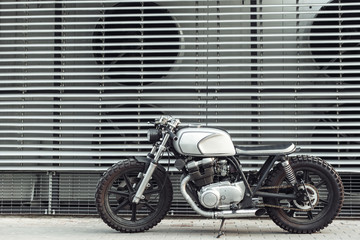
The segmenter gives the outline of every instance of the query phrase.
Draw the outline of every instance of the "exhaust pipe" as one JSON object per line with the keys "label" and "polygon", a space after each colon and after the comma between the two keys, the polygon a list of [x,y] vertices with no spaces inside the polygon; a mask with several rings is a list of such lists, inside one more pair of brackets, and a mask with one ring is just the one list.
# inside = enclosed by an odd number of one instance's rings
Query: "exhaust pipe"
{"label": "exhaust pipe", "polygon": [[199,214],[205,217],[210,218],[238,218],[251,217],[260,216],[264,213],[264,209],[242,209],[234,211],[230,210],[218,211],[205,211],[199,208],[189,195],[186,190],[186,186],[187,184],[190,180],[190,176],[186,176],[182,181],[180,187],[181,192],[184,198],[195,211]]}
{"label": "exhaust pipe", "polygon": [[266,210],[262,209],[241,209],[234,211],[230,210],[218,212],[215,212],[215,218],[240,218],[251,217],[260,216],[264,214]]}
{"label": "exhaust pipe", "polygon": [[188,194],[186,190],[186,186],[187,184],[190,180],[190,176],[188,174],[182,181],[180,186],[180,190],[184,198],[189,204],[191,207],[193,209],[199,214],[205,217],[210,218],[215,218],[215,212],[205,211],[199,208],[197,205]]}

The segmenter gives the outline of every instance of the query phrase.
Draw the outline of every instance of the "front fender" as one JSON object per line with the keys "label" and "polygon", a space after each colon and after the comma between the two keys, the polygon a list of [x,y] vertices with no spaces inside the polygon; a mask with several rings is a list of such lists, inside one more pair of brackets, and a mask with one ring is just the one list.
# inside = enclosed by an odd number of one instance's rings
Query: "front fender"
{"label": "front fender", "polygon": [[[164,183],[163,181],[164,186],[167,185],[170,190],[171,188],[171,196],[172,194],[172,183],[168,174],[166,170],[162,165],[158,164],[156,170],[154,171],[158,171],[163,175]],[[141,163],[145,163],[145,166],[144,173],[146,172],[151,162],[151,159],[144,157],[134,157],[133,159],[138,162]]]}
{"label": "front fender", "polygon": [[[150,159],[146,157],[140,156],[136,156],[138,157],[134,157],[132,158],[136,160],[136,161],[141,163],[145,163],[145,171],[146,171],[151,162],[151,159]],[[158,164],[157,167],[157,169],[161,171],[163,173],[167,174],[167,171],[166,170],[162,165]]]}

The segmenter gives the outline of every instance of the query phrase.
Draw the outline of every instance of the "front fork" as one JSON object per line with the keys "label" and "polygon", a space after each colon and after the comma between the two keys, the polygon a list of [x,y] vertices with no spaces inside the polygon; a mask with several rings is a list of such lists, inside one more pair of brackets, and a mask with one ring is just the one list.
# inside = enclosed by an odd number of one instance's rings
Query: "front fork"
{"label": "front fork", "polygon": [[170,134],[166,133],[159,147],[154,146],[148,156],[148,157],[152,158],[149,166],[144,176],[143,177],[134,197],[132,201],[132,203],[139,204],[140,200],[144,198],[143,194],[152,176],[152,175],[157,167],[159,161],[162,154],[166,149],[166,145],[168,140],[169,140]]}

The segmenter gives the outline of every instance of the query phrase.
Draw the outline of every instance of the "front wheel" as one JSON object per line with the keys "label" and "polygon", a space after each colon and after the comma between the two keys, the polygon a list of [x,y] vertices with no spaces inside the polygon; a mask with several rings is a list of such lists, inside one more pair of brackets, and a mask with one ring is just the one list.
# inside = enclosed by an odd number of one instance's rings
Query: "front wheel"
{"label": "front wheel", "polygon": [[161,171],[158,167],[155,171],[143,194],[144,198],[140,200],[139,204],[131,203],[140,182],[142,173],[145,171],[145,163],[139,162],[134,159],[128,159],[120,162],[112,166],[102,177],[99,181],[95,195],[96,199],[96,205],[98,212],[105,223],[112,228],[122,232],[141,232],[149,229],[156,225],[164,218],[170,207],[172,199],[172,186],[169,178],[165,171]]}
{"label": "front wheel", "polygon": [[296,193],[298,197],[296,200],[290,200],[270,198],[264,198],[264,203],[267,208],[267,211],[271,219],[280,227],[292,233],[313,233],[321,230],[330,224],[340,211],[344,200],[344,188],[340,177],[330,165],[319,158],[308,156],[295,156],[290,158],[290,163],[295,173],[298,183],[297,191],[294,190],[287,181],[285,173],[281,164],[277,165],[269,175],[265,188],[273,192],[284,193]]}

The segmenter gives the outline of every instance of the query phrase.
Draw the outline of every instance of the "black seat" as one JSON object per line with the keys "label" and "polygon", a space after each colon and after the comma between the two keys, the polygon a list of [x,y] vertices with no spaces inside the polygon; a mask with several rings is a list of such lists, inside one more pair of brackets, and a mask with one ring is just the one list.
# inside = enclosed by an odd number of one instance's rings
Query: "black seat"
{"label": "black seat", "polygon": [[292,153],[296,151],[296,145],[292,143],[285,143],[283,144],[270,145],[260,146],[240,146],[236,145],[235,147],[237,156],[238,155],[255,156],[260,156],[281,155],[286,155]]}

